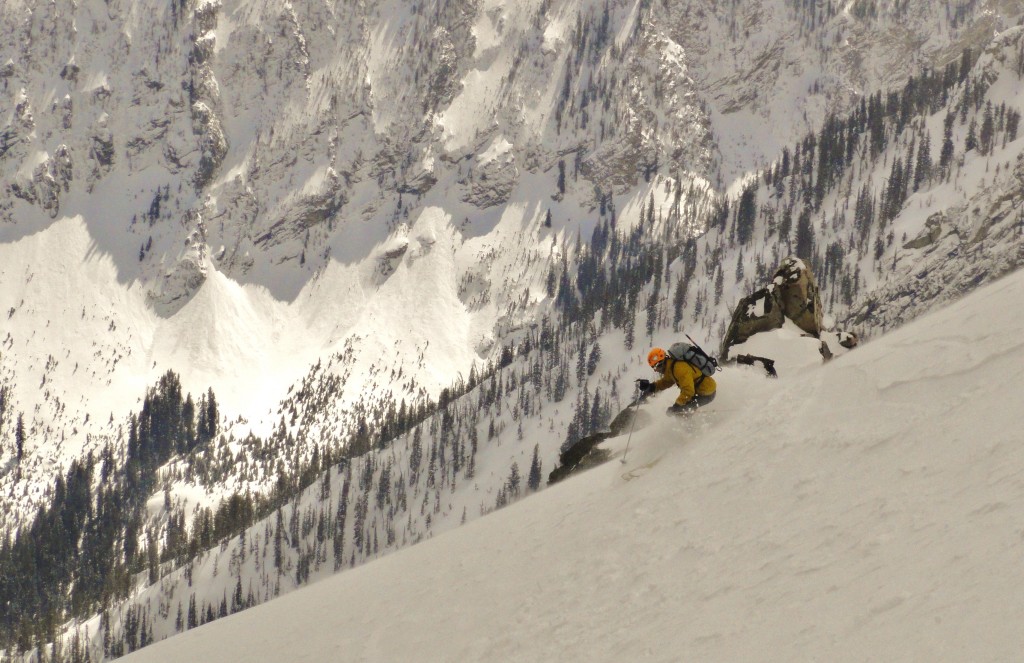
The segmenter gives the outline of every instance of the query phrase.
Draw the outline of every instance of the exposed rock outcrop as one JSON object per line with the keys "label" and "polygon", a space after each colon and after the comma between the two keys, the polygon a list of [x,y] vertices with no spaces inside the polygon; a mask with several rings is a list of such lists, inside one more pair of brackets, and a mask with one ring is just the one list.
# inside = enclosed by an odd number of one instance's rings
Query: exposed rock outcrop
{"label": "exposed rock outcrop", "polygon": [[772,281],[785,317],[791,320],[806,333],[818,337],[822,329],[822,306],[818,286],[812,272],[802,260],[791,257],[784,260],[776,272]]}
{"label": "exposed rock outcrop", "polygon": [[157,286],[149,293],[149,300],[156,310],[163,315],[170,315],[179,310],[206,281],[210,264],[208,247],[206,243],[206,228],[201,213],[194,210],[187,211],[181,223],[190,230],[181,251],[175,260],[162,271]]}
{"label": "exposed rock outcrop", "polygon": [[926,222],[925,227],[915,238],[904,243],[903,249],[921,249],[933,244],[938,241],[942,234],[943,222],[947,220],[942,212],[937,212],[929,217]]}
{"label": "exposed rock outcrop", "polygon": [[195,132],[199,138],[200,151],[201,153],[194,180],[196,188],[200,190],[206,187],[212,180],[217,170],[222,163],[227,153],[228,145],[219,117],[203,102],[193,103],[192,112]]}
{"label": "exposed rock outcrop", "polygon": [[214,56],[216,45],[215,29],[220,5],[211,2],[197,8],[194,15],[196,33],[189,58],[191,79],[189,85],[193,134],[198,138],[200,155],[193,181],[197,191],[203,190],[212,182],[228,151],[228,142],[219,114],[221,106],[220,89],[210,64]]}
{"label": "exposed rock outcrop", "polygon": [[[461,200],[482,209],[502,204],[507,202],[519,178],[519,172],[515,163],[514,153],[509,149],[503,149],[493,146],[480,157],[470,177],[463,183],[466,188]],[[511,147],[506,141],[504,144]]]}
{"label": "exposed rock outcrop", "polygon": [[850,332],[836,331],[828,338],[822,338],[825,331],[823,311],[817,283],[812,272],[803,260],[790,256],[784,260],[776,271],[769,285],[740,300],[722,343],[720,355],[723,361],[730,359],[730,348],[744,343],[757,334],[781,328],[788,319],[807,336],[822,339],[821,354],[826,360],[833,357],[832,340],[836,346],[848,349],[857,346],[857,336]]}
{"label": "exposed rock outcrop", "polygon": [[29,180],[16,180],[9,186],[13,195],[29,203],[36,204],[48,213],[51,218],[56,218],[59,212],[61,195],[68,191],[73,177],[73,162],[69,148],[62,144],[57,149],[55,153],[37,165]]}
{"label": "exposed rock outcrop", "polygon": [[721,359],[725,360],[729,359],[729,347],[743,343],[755,334],[779,328],[783,325],[785,318],[781,305],[773,289],[769,286],[756,291],[741,300],[737,306],[720,351]]}

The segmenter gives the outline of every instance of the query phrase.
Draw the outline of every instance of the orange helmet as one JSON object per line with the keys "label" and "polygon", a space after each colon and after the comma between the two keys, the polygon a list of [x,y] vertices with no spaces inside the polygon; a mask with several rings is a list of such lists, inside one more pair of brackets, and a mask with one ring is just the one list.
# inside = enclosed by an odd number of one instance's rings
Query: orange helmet
{"label": "orange helmet", "polygon": [[656,368],[658,364],[665,360],[667,355],[663,349],[659,348],[653,348],[648,355],[648,363],[652,368]]}

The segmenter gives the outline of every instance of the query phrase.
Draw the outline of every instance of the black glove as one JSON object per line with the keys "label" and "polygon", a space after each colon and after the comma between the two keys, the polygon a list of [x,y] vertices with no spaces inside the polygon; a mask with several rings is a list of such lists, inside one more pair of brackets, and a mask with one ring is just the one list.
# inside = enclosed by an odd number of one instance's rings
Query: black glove
{"label": "black glove", "polygon": [[644,379],[638,379],[636,382],[641,396],[644,397],[655,393],[656,389],[654,383],[648,380]]}

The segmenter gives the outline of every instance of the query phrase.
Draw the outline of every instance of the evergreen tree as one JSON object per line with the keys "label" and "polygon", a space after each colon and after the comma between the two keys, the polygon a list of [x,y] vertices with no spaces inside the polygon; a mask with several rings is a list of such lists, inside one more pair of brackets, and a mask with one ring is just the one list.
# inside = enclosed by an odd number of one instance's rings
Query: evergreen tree
{"label": "evergreen tree", "polygon": [[599,343],[595,342],[589,354],[587,362],[587,374],[592,376],[595,373],[601,358],[601,349]]}
{"label": "evergreen tree", "polygon": [[6,419],[7,406],[10,399],[10,395],[9,388],[5,385],[0,385],[0,436],[2,436]]}
{"label": "evergreen tree", "polygon": [[24,446],[26,439],[26,434],[23,414],[19,412],[16,422],[15,433],[16,459],[19,464],[22,460],[24,455]]}
{"label": "evergreen tree", "polygon": [[231,611],[233,613],[240,611],[244,608],[244,600],[242,586],[241,573],[239,573],[236,581],[236,585],[232,596]]}
{"label": "evergreen tree", "polygon": [[[1007,115],[1005,131],[1006,131],[1006,139],[1008,142],[1012,142],[1016,140],[1020,122],[1021,116],[1020,112],[1013,110],[1008,110]],[[1024,56],[1020,59],[1024,62]]]}
{"label": "evergreen tree", "polygon": [[686,289],[687,283],[681,275],[678,281],[677,281],[673,296],[673,330],[679,331],[686,301]]}
{"label": "evergreen tree", "polygon": [[792,221],[793,213],[791,205],[786,205],[783,210],[778,229],[780,238],[780,240],[788,243],[790,241],[790,237],[792,230]]}
{"label": "evergreen tree", "polygon": [[505,486],[507,486],[509,495],[513,497],[518,497],[521,485],[521,474],[517,463],[513,462],[511,466],[509,476]]}
{"label": "evergreen tree", "polygon": [[649,338],[653,337],[654,330],[657,326],[658,316],[659,291],[656,287],[650,294],[646,306],[646,333]]}
{"label": "evergreen tree", "polygon": [[749,243],[753,235],[757,215],[756,188],[753,184],[743,189],[737,209],[736,223],[737,239],[741,246]]}
{"label": "evergreen tree", "polygon": [[576,366],[576,371],[577,385],[581,387],[587,374],[586,369],[586,348],[583,342],[581,342],[578,348]]}
{"label": "evergreen tree", "polygon": [[422,462],[423,453],[422,446],[422,426],[417,426],[413,435],[413,442],[409,460],[410,476],[410,485],[416,481],[418,476],[420,467]]}
{"label": "evergreen tree", "polygon": [[528,479],[528,486],[531,491],[535,491],[539,489],[542,477],[541,462],[539,458],[539,444],[535,444]]}
{"label": "evergreen tree", "polygon": [[860,191],[855,204],[854,220],[862,245],[867,239],[874,223],[875,213],[875,209],[874,196],[870,188],[870,182],[865,182]]}
{"label": "evergreen tree", "polygon": [[159,578],[159,543],[154,533],[151,529],[147,538],[147,544],[148,576],[150,585],[155,584]]}
{"label": "evergreen tree", "polygon": [[991,101],[988,101],[983,112],[983,118],[978,138],[978,144],[979,152],[983,155],[987,155],[991,153],[994,145],[994,135],[995,133],[993,111]]}
{"label": "evergreen tree", "polygon": [[916,164],[913,181],[913,191],[918,191],[926,181],[930,181],[931,177],[932,166],[930,140],[930,134],[926,129],[921,138],[918,148]]}
{"label": "evergreen tree", "polygon": [[939,166],[943,173],[947,173],[952,163],[952,159],[954,155],[954,146],[952,138],[952,130],[955,119],[954,114],[948,113],[944,120],[944,126],[943,141],[940,153],[940,159]]}
{"label": "evergreen tree", "polygon": [[975,118],[972,115],[968,128],[968,132],[965,141],[965,151],[969,152],[978,148],[977,127]]}
{"label": "evergreen tree", "polygon": [[888,221],[895,218],[899,214],[906,196],[906,188],[905,173],[901,159],[897,157],[893,162],[885,193],[883,211],[883,221]]}
{"label": "evergreen tree", "polygon": [[187,620],[187,628],[191,629],[199,626],[199,618],[196,603],[195,595],[194,593],[190,596]]}
{"label": "evergreen tree", "polygon": [[283,543],[284,533],[283,514],[281,508],[278,508],[276,512],[276,520],[274,534],[274,568],[281,572],[283,564]]}
{"label": "evergreen tree", "polygon": [[212,388],[210,388],[205,397],[201,399],[200,425],[198,428],[199,442],[205,444],[215,438],[218,433],[219,421],[218,423],[219,414],[217,402]]}
{"label": "evergreen tree", "polygon": [[635,309],[631,308],[627,313],[627,318],[625,324],[625,337],[624,342],[627,350],[631,350],[633,348],[635,341]]}
{"label": "evergreen tree", "polygon": [[806,208],[802,210],[798,220],[796,233],[795,250],[797,257],[808,261],[812,260],[814,252],[814,231],[811,222],[811,217],[810,210]]}
{"label": "evergreen tree", "polygon": [[470,480],[475,477],[475,460],[478,448],[478,435],[476,426],[472,425],[470,428],[470,452],[468,461],[466,467],[465,478]]}

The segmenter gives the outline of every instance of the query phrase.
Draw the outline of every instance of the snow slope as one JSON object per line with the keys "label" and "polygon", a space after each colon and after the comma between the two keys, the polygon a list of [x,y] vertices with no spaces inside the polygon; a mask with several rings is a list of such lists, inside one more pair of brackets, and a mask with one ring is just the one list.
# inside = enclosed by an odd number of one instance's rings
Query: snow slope
{"label": "snow slope", "polygon": [[[721,373],[720,395],[711,410],[681,424],[661,419],[634,434],[625,466],[616,460],[437,538],[137,652],[132,661],[203,660],[730,660],[1013,660],[1024,647],[1021,554],[1024,530],[1024,456],[1018,395],[1023,377],[1024,272],[1017,272],[832,362],[774,382],[741,368]],[[606,443],[621,452],[625,439]],[[668,397],[650,407],[657,414]]]}

